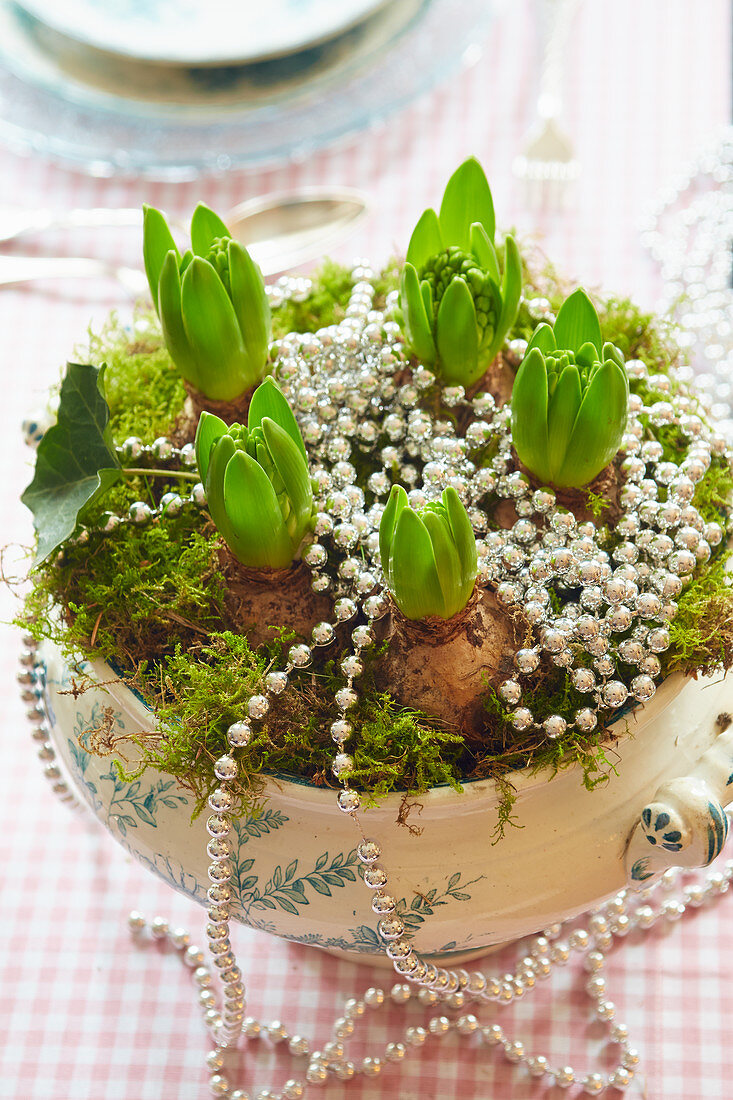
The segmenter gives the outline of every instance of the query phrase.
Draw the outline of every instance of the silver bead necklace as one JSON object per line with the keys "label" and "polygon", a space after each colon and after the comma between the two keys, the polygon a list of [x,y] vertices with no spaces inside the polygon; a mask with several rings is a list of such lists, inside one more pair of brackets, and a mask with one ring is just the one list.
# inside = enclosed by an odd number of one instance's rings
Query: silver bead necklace
{"label": "silver bead necklace", "polygon": [[676,318],[681,327],[681,340],[694,354],[698,367],[695,379],[696,387],[705,394],[728,442],[733,443],[733,223],[733,127],[727,127],[709,141],[694,160],[683,166],[647,213],[642,223],[642,241],[659,264],[664,282],[663,298],[657,310],[660,315]]}
{"label": "silver bead necklace", "polygon": [[[505,1004],[522,995],[577,952],[585,958],[595,1017],[607,1023],[611,1040],[621,1045],[620,1063],[610,1076],[593,1072],[580,1079],[586,1094],[627,1087],[638,1057],[605,994],[603,950],[632,927],[648,928],[661,916],[674,921],[696,897],[727,891],[733,864],[654,910],[645,891],[639,905],[624,891],[592,914],[588,929],[574,929],[565,941],[559,924],[535,939],[514,973],[501,978],[438,967],[422,958],[408,939],[379,845],[364,827],[360,794],[348,784],[353,761],[348,749],[365,648],[376,640],[372,625],[389,611],[378,552],[378,523],[396,470],[414,507],[435,499],[452,484],[467,505],[478,539],[481,585],[490,584],[509,611],[520,604],[535,630],[536,643],[515,653],[516,674],[498,687],[516,730],[541,732],[548,740],[590,731],[625,704],[648,701],[654,694],[679,594],[724,535],[719,523],[706,523],[691,501],[715,456],[725,454],[725,439],[707,426],[707,410],[687,388],[684,372],[656,376],[638,359],[627,364],[633,392],[624,442],[617,543],[607,550],[601,532],[560,507],[552,490],[536,489],[513,467],[508,411],[483,392],[469,399],[460,385],[441,389],[442,404],[470,421],[462,436],[453,419],[433,419],[419,407],[421,393],[436,386],[435,375],[421,366],[410,372],[393,315],[397,296],[389,295],[385,312],[373,310],[373,270],[359,262],[344,321],[314,334],[288,334],[275,347],[274,375],[294,408],[311,458],[317,508],[313,540],[303,553],[315,591],[334,595],[334,618],[315,625],[310,642],[290,646],[285,667],[268,673],[261,693],[250,696],[244,714],[227,731],[229,750],[214,763],[217,786],[209,798],[208,946],[223,989],[218,1003],[203,954],[180,929],[171,933],[163,921],[152,922],[151,934],[168,939],[195,971],[206,1022],[215,1046],[208,1059],[212,1095],[251,1100],[250,1094],[231,1088],[222,1070],[227,1047],[262,1033],[262,1026],[246,1015],[245,989],[230,939],[232,851],[228,838],[241,749],[295,675],[312,664],[314,650],[332,645],[339,625],[351,622],[351,650],[339,661],[343,682],[334,695],[332,771],[340,786],[336,803],[359,830],[358,856],[383,947],[399,978],[390,999],[408,1001],[415,986],[420,1002],[460,1011],[472,1000]],[[360,1001],[347,1003],[328,1044],[319,1053],[275,1023],[265,1031],[309,1059],[304,1081],[289,1081],[282,1092],[261,1089],[256,1100],[297,1100],[308,1086],[362,1074],[376,1077],[385,1061],[400,1060],[409,1048],[454,1029],[501,1048],[507,1058],[564,1088],[577,1081],[574,1071],[525,1052],[522,1042],[505,1037],[499,1025],[481,1026],[474,1015],[437,1016],[357,1066],[346,1057],[343,1045],[359,1015],[385,1001],[384,991],[373,989]],[[523,702],[523,687],[543,656],[570,673],[574,685],[589,701],[572,715],[534,714]],[[79,540],[112,536],[119,523],[145,524],[205,503],[203,486],[196,481],[188,497],[167,493],[156,510],[136,501],[125,516],[105,516],[99,528],[80,532]],[[129,440],[121,447],[125,460],[177,463],[190,481],[191,448],[178,451],[165,439],[148,446]],[[644,426],[676,426],[687,444],[678,461],[665,461],[662,447]],[[494,497],[512,502],[518,518],[508,530],[490,531],[486,507]],[[370,507],[350,459],[360,452],[378,455],[380,466],[367,480]],[[552,320],[547,302],[538,298],[528,303],[535,316]],[[618,668],[621,663],[637,669],[627,685]],[[146,923],[135,913],[130,924],[138,934]],[[487,444],[494,449],[488,466],[480,461]],[[408,380],[399,385],[394,378],[403,369]]]}

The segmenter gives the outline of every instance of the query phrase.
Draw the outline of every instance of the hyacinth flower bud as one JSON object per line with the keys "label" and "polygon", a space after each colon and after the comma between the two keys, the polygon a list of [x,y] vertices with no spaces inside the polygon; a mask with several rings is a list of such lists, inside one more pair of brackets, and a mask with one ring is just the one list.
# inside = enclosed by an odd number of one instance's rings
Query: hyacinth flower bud
{"label": "hyacinth flower bud", "polygon": [[588,484],[612,461],[619,449],[627,421],[629,391],[628,380],[622,354],[613,344],[603,341],[597,312],[585,292],[579,288],[562,304],[554,325],[542,324],[535,330],[515,379],[511,401],[513,443],[520,461],[542,482],[561,488],[580,488]]}
{"label": "hyacinth flower bud", "polygon": [[395,603],[406,618],[417,620],[433,616],[449,619],[465,608],[473,591],[477,574],[477,553],[474,533],[468,515],[455,489],[451,487],[444,490],[441,501],[428,504],[419,510],[410,508],[404,487],[394,485],[381,521],[379,535],[381,561],[387,584]]}
{"label": "hyacinth flower bud", "polygon": [[191,386],[211,400],[232,402],[260,382],[266,370],[271,332],[270,309],[261,272],[244,247],[233,239],[221,219],[204,204],[198,204],[191,221],[191,249],[180,255],[163,213],[150,206],[144,206],[144,264],[153,301],[159,316],[167,349],[178,371]]}
{"label": "hyacinth flower bud", "polygon": [[196,455],[200,476],[206,490],[207,504],[213,522],[240,563],[253,569],[283,569],[299,558],[303,542],[312,525],[314,505],[306,451],[298,425],[287,401],[273,380],[268,377],[254,393],[250,406],[247,427],[235,423],[229,427],[217,416],[206,411],[201,414],[195,440]]}
{"label": "hyacinth flower bud", "polygon": [[470,386],[484,374],[500,350],[517,315],[522,287],[521,261],[514,239],[508,235],[505,240],[502,275],[495,243],[495,216],[490,187],[479,162],[470,157],[456,170],[446,186],[439,214],[429,208],[423,213],[412,234],[401,279],[400,302],[407,340],[418,359],[435,370],[443,384]]}

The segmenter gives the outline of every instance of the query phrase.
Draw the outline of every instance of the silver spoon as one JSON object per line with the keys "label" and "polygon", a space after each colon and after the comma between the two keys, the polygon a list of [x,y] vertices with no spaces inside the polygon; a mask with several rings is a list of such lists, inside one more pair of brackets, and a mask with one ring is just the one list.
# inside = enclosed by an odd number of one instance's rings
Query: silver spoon
{"label": "silver spoon", "polygon": [[[361,192],[346,188],[314,188],[278,193],[249,200],[237,206],[223,219],[234,237],[246,245],[266,277],[274,275],[319,257],[350,234],[367,212],[367,199]],[[135,269],[115,266],[93,258],[0,256],[0,286],[46,278],[63,277],[115,278],[134,294],[142,294],[146,285],[145,276]],[[110,227],[141,226],[141,211],[127,208],[114,209],[94,208],[73,210],[61,215],[52,212],[15,210],[0,208],[0,242],[14,240],[25,234],[67,227]]]}

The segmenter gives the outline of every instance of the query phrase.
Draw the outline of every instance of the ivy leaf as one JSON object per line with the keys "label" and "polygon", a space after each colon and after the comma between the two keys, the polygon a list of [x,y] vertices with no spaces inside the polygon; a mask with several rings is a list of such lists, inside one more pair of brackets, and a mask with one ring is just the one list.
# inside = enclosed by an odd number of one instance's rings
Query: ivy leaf
{"label": "ivy leaf", "polygon": [[103,381],[105,366],[98,368],[88,364],[69,363],[61,388],[57,423],[46,432],[38,448],[35,475],[21,499],[33,513],[38,542],[35,564],[42,562],[68,538],[72,535],[84,510],[110,487],[120,477],[120,465],[113,448],[108,427],[109,411],[104,395]]}

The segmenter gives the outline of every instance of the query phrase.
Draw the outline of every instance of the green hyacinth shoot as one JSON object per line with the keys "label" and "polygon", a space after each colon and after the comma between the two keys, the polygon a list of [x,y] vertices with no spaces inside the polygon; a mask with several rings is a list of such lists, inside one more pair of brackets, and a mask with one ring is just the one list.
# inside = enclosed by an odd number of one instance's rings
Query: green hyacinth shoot
{"label": "green hyacinth shoot", "polygon": [[502,276],[494,242],[495,218],[490,187],[480,163],[469,157],[451,177],[445,189],[439,215],[431,207],[422,214],[412,234],[401,279],[400,302],[407,338],[417,358],[434,369],[444,384],[470,386],[483,375],[499,351],[518,313],[522,282],[521,262],[514,238],[506,236]]}
{"label": "green hyacinth shoot", "polygon": [[407,493],[402,486],[394,485],[380,523],[379,538],[381,561],[387,585],[397,606],[407,619],[420,620],[432,616],[448,619],[459,613],[467,604],[474,588],[477,574],[477,553],[474,533],[467,513],[455,489],[451,487],[444,490],[441,501],[428,504],[420,510],[414,510],[408,503]]}
{"label": "green hyacinth shoot", "polygon": [[562,488],[580,488],[591,482],[612,460],[619,449],[627,420],[629,389],[623,356],[612,343],[603,343],[597,311],[584,291],[578,288],[561,306],[554,325],[540,324],[533,334],[515,379],[511,401],[513,443],[519,459],[540,481]]}
{"label": "green hyacinth shoot", "polygon": [[195,448],[200,477],[205,487],[209,512],[214,523],[237,559],[245,566],[258,569],[280,569],[288,567],[299,555],[304,538],[311,527],[314,508],[306,451],[298,425],[287,401],[273,380],[268,377],[252,395],[247,428],[236,423],[229,427],[218,416],[204,411],[201,415],[196,433]]}
{"label": "green hyacinth shoot", "polygon": [[204,204],[198,204],[191,219],[191,249],[180,255],[163,214],[152,206],[144,206],[144,265],[152,297],[160,319],[167,349],[182,377],[194,388],[212,400],[233,401],[255,386],[263,377],[268,359],[271,330],[270,310],[261,273],[245,248],[233,239],[221,219]]}

